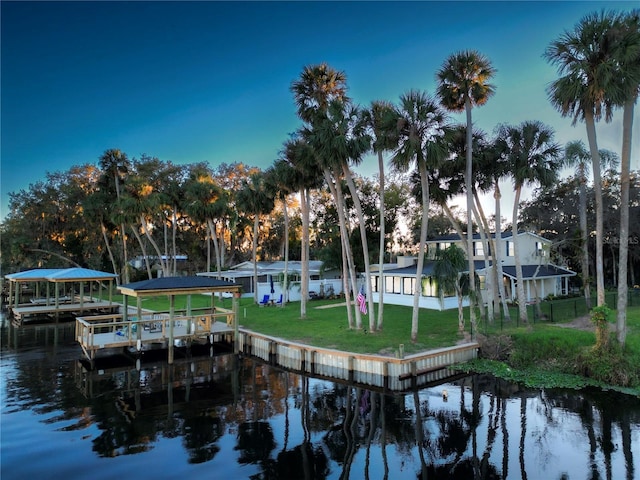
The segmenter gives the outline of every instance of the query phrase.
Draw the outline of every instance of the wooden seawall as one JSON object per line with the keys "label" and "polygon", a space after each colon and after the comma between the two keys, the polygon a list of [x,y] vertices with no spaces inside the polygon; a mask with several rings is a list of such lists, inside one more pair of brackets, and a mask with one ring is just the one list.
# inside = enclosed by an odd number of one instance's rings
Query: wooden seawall
{"label": "wooden seawall", "polygon": [[446,367],[477,358],[479,345],[475,342],[427,351],[399,358],[378,355],[358,354],[316,347],[272,337],[241,329],[239,333],[239,346],[241,351],[275,365],[299,372],[347,381],[353,383],[372,386],[393,391],[401,391],[438,380],[440,375],[444,378],[451,374]]}

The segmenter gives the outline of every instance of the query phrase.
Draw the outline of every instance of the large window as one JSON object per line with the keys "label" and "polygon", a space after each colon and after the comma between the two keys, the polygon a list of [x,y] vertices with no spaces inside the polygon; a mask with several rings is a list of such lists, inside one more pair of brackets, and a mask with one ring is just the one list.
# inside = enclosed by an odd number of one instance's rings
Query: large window
{"label": "large window", "polygon": [[479,256],[484,257],[484,247],[482,242],[474,242],[474,256]]}
{"label": "large window", "polygon": [[437,297],[438,295],[437,288],[437,284],[435,280],[431,277],[426,277],[422,279],[422,296],[433,297]]}
{"label": "large window", "polygon": [[402,279],[403,283],[403,293],[406,295],[412,295],[414,291],[415,282],[415,278],[411,277],[405,277]]}
{"label": "large window", "polygon": [[401,294],[401,281],[400,277],[392,276],[385,277],[385,293],[392,293]]}

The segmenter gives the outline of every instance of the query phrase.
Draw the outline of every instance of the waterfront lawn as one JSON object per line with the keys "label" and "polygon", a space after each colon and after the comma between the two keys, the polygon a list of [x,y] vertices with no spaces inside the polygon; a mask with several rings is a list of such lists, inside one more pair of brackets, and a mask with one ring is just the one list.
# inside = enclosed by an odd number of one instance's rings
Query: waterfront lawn
{"label": "waterfront lawn", "polygon": [[[369,315],[362,315],[363,330],[349,330],[343,300],[315,300],[307,302],[307,319],[300,319],[300,302],[292,302],[282,307],[269,306],[261,307],[250,298],[241,298],[239,306],[239,319],[242,327],[259,333],[326,348],[362,353],[374,353],[395,356],[403,344],[406,355],[430,349],[450,346],[465,340],[457,332],[457,310],[437,311],[423,309],[420,311],[418,340],[415,344],[410,341],[412,308],[385,304],[383,331],[374,333],[369,333]],[[535,358],[527,358],[530,363],[542,362],[551,367],[563,363],[570,364],[581,351],[595,344],[594,332],[560,327],[563,322],[536,321],[527,326],[512,320],[510,324],[497,319],[493,325],[480,324],[480,333],[487,335],[507,335],[513,338],[517,349],[529,352],[539,352]],[[627,316],[628,330],[625,355],[640,368],[640,306],[628,307]],[[167,312],[169,306],[167,297],[145,298],[142,305],[146,309]],[[193,295],[191,305],[192,310],[211,307],[211,297],[206,295]],[[175,310],[183,313],[186,309],[186,296],[176,296]],[[232,299],[216,299],[214,304],[231,309]],[[466,328],[469,333],[468,310],[465,308]],[[527,359],[517,357],[513,358],[524,364]],[[515,309],[512,313],[512,319],[518,318]],[[610,321],[615,324],[615,312]]]}

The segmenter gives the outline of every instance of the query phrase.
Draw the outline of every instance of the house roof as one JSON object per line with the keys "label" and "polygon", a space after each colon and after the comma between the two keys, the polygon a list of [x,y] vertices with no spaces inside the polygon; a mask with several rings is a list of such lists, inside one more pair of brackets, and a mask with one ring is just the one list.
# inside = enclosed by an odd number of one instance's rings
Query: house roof
{"label": "house roof", "polygon": [[131,283],[117,287],[123,294],[131,296],[145,296],[174,294],[185,294],[215,292],[229,292],[240,291],[241,285],[226,281],[203,276],[186,276],[182,277],[163,277]]}
{"label": "house roof", "polygon": [[[399,268],[387,269],[384,270],[384,274],[387,276],[415,276],[417,271],[417,265],[413,265]],[[434,273],[434,267],[436,263],[435,261],[425,261],[423,266],[422,275],[425,276],[432,276]],[[475,269],[478,270],[484,267],[484,261],[475,260],[474,263]],[[467,272],[466,268],[463,272]]]}
{"label": "house roof", "polygon": [[[447,242],[460,241],[461,237],[456,233],[452,233],[454,234],[449,234],[440,236],[433,239],[427,240],[427,243],[442,242]],[[518,232],[518,236],[525,235],[531,235],[536,237],[544,241],[549,242],[551,241],[535,233],[531,232],[521,231],[523,232]],[[501,239],[508,239],[512,237],[512,230],[501,232]],[[474,233],[471,237],[475,240],[481,240],[481,236],[480,233]],[[490,238],[495,238],[496,234],[494,232],[490,234]]]}
{"label": "house roof", "polygon": [[[523,275],[523,279],[544,278],[574,276],[577,274],[570,270],[550,264],[545,265],[522,265]],[[517,278],[515,266],[503,266],[503,274],[512,278],[515,279]]]}

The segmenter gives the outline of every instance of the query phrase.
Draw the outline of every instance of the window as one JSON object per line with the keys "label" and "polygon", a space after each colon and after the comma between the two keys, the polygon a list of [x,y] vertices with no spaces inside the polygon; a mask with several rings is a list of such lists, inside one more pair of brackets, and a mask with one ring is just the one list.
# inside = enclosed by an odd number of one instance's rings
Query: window
{"label": "window", "polygon": [[415,282],[415,278],[411,277],[405,277],[401,280],[403,280],[403,293],[406,295],[412,295],[414,291]]}
{"label": "window", "polygon": [[436,245],[436,250],[438,251],[445,250],[451,246],[451,242],[438,242]]}
{"label": "window", "polygon": [[542,257],[546,256],[546,253],[543,247],[543,243],[539,241],[536,241],[536,251],[535,255],[538,256]]}
{"label": "window", "polygon": [[431,277],[422,278],[422,296],[433,297],[438,297],[437,288],[437,284],[435,280]]}
{"label": "window", "polygon": [[392,276],[388,276],[390,277],[385,277],[385,292],[388,293],[397,293],[397,294],[401,293],[400,286],[400,277]]}
{"label": "window", "polygon": [[509,241],[506,241],[506,256],[510,257],[514,257],[515,255],[515,250],[513,242]]}
{"label": "window", "polygon": [[482,242],[474,242],[474,256],[480,256],[484,257],[484,247]]}

